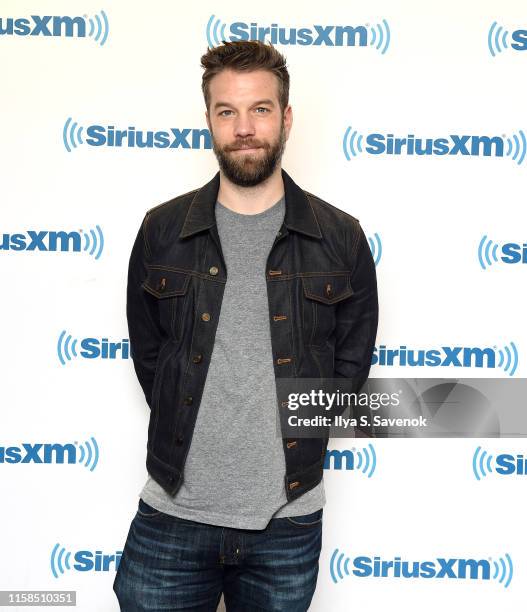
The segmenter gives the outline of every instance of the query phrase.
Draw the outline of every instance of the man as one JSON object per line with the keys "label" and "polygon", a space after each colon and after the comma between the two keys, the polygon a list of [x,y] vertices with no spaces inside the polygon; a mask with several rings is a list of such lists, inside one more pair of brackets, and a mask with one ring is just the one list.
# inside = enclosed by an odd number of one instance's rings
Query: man
{"label": "man", "polygon": [[147,463],[149,477],[140,494],[139,505],[128,534],[114,586],[122,610],[215,610],[223,591],[227,611],[308,610],[316,585],[325,499],[322,476],[327,437],[294,439],[277,435],[277,380],[284,378],[351,378],[357,391],[367,379],[376,335],[378,312],[375,266],[359,220],[301,189],[281,167],[281,159],[292,125],[292,109],[288,103],[289,77],[283,56],[270,44],[240,40],[211,49],[201,58],[207,123],[220,170],[208,184],[154,208],[147,212],[131,253],[128,278],[127,315],[135,369],[151,412],[148,430]]}

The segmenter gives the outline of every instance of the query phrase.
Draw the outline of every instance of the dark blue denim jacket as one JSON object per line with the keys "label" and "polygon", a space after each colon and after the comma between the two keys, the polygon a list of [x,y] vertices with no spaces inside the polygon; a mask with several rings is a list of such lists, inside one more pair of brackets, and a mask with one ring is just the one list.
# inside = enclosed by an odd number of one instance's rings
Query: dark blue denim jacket
{"label": "dark blue denim jacket", "polygon": [[[146,463],[149,474],[171,495],[175,495],[182,482],[185,462],[190,445],[210,362],[227,276],[214,213],[220,179],[219,172],[202,188],[181,195],[148,211],[138,232],[129,261],[127,296],[127,314],[133,364],[150,409]],[[356,391],[361,388],[369,373],[378,324],[378,304],[375,265],[366,238],[357,218],[301,189],[282,168],[285,193],[285,217],[268,256],[266,274],[272,354],[275,378],[350,378]],[[284,485],[289,502],[315,486],[321,481],[328,438],[283,438],[286,469]],[[257,479],[239,486],[257,486]],[[214,462],[214,448],[209,458]]]}

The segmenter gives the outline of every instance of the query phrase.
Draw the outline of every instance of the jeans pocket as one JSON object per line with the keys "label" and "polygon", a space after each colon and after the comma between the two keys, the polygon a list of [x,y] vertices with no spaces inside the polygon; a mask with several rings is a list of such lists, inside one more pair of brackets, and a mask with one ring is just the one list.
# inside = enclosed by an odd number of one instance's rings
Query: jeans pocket
{"label": "jeans pocket", "polygon": [[304,528],[316,526],[321,524],[322,520],[323,512],[323,508],[309,514],[286,517],[289,523],[298,527]]}
{"label": "jeans pocket", "polygon": [[156,509],[148,504],[141,498],[139,498],[137,512],[141,517],[146,518],[150,518],[162,516],[164,513]]}

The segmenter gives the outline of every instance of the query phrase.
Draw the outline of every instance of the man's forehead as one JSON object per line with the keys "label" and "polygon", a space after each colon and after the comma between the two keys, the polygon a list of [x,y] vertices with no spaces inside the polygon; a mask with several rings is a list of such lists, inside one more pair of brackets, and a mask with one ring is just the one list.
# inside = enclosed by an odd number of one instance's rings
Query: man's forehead
{"label": "man's forehead", "polygon": [[220,96],[223,98],[225,95],[246,96],[250,97],[252,95],[278,100],[278,79],[272,72],[265,70],[237,71],[230,69],[226,69],[213,77],[210,82],[210,92],[212,97],[216,98]]}

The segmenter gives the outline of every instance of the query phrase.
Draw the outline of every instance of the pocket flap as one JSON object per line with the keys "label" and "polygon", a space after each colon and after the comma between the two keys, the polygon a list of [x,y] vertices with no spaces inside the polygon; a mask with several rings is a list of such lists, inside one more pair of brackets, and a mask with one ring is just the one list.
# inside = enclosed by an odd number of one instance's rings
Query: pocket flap
{"label": "pocket flap", "polygon": [[176,271],[170,268],[156,267],[149,268],[147,277],[142,285],[145,290],[158,298],[166,298],[183,295],[187,292],[191,274],[180,271]]}
{"label": "pocket flap", "polygon": [[327,304],[333,304],[347,298],[353,294],[353,290],[350,284],[349,274],[342,274],[338,275],[303,276],[302,279],[305,297]]}

